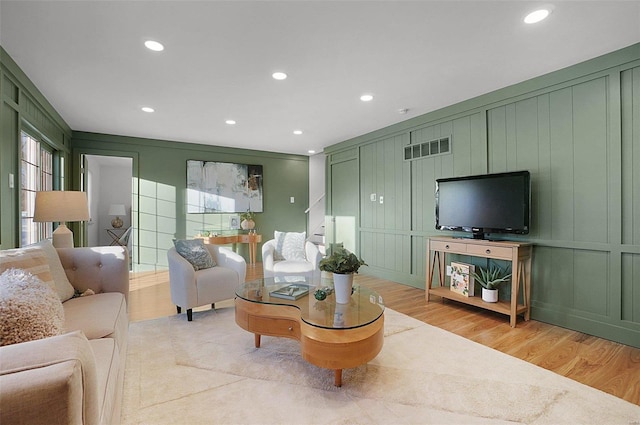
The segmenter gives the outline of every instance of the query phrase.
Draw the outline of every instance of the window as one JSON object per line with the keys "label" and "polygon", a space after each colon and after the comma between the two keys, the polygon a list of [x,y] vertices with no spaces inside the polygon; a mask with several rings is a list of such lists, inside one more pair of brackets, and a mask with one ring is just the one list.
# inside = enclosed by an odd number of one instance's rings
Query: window
{"label": "window", "polygon": [[21,247],[52,236],[52,223],[37,223],[33,222],[35,202],[35,195],[37,191],[53,190],[53,153],[50,147],[22,131],[21,136],[21,182],[20,203]]}

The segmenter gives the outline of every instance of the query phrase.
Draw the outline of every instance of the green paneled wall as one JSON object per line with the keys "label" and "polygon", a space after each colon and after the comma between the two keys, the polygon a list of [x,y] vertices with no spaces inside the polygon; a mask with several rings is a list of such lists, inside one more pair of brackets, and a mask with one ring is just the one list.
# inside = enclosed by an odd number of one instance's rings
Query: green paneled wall
{"label": "green paneled wall", "polygon": [[[351,194],[360,200],[360,225],[355,231],[359,239],[361,255],[370,265],[362,271],[424,289],[426,271],[425,238],[441,233],[434,230],[434,187],[436,178],[527,169],[532,173],[532,229],[529,235],[501,237],[529,241],[534,244],[532,296],[532,318],[545,321],[640,347],[640,167],[640,67],[640,43],[581,64],[510,87],[343,142],[326,149],[329,165],[346,151],[356,152],[360,171],[360,194]],[[451,134],[451,152],[407,161],[399,155],[407,145],[421,143]],[[381,188],[395,193],[393,209],[370,201],[370,193],[381,192]],[[478,263],[485,261],[466,257],[461,259]],[[334,185],[330,191],[342,190]]]}
{"label": "green paneled wall", "polygon": [[[80,154],[127,156],[134,158],[133,213],[133,225],[138,230],[134,235],[134,258],[136,262],[136,270],[150,270],[167,267],[166,253],[174,238],[192,237],[203,229],[220,232],[229,231],[229,214],[186,214],[186,160],[199,160],[263,165],[264,212],[256,215],[257,231],[264,235],[264,242],[272,237],[274,230],[289,231],[306,231],[306,216],[304,212],[308,205],[308,157],[167,141],[78,132],[74,132],[72,140],[74,164],[80,164]],[[240,252],[247,257],[246,246],[240,246]],[[293,205],[289,201],[291,195],[297,200]]]}
{"label": "green paneled wall", "polygon": [[[33,135],[44,141],[58,150],[64,159],[68,153],[71,134],[71,130],[59,115],[0,45],[0,249],[12,248],[19,245],[19,200],[20,176],[18,158],[18,154],[20,147],[20,134],[23,129],[27,130]],[[14,188],[9,187],[9,174],[14,175]]]}

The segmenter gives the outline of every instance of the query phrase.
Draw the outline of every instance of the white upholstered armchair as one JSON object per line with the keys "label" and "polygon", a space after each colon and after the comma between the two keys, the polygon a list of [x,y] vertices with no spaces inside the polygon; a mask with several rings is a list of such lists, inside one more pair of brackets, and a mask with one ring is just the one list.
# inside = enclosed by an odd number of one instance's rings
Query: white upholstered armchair
{"label": "white upholstered armchair", "polygon": [[317,246],[307,240],[299,244],[305,248],[298,257],[283,254],[290,259],[286,259],[278,255],[278,245],[275,238],[264,243],[262,247],[262,256],[264,277],[284,276],[289,275],[307,276],[311,278],[321,275],[318,266],[322,255],[319,251]]}
{"label": "white upholstered armchair", "polygon": [[186,309],[188,321],[192,321],[192,308],[210,304],[214,309],[216,302],[234,298],[237,287],[246,280],[246,263],[243,257],[228,248],[207,244],[205,246],[216,263],[215,267],[195,271],[191,263],[184,258],[172,247],[167,254],[169,267],[171,299],[177,308],[177,312],[181,313],[182,308]]}

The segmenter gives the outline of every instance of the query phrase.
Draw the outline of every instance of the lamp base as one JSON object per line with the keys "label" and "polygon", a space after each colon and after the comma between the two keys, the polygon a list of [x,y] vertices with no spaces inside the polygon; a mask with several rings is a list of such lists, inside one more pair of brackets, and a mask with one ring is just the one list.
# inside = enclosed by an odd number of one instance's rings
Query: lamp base
{"label": "lamp base", "polygon": [[63,223],[61,223],[52,234],[53,238],[52,243],[55,248],[74,248],[73,235],[71,230]]}
{"label": "lamp base", "polygon": [[119,217],[116,216],[111,222],[112,227],[115,228],[121,228],[123,225],[123,220]]}

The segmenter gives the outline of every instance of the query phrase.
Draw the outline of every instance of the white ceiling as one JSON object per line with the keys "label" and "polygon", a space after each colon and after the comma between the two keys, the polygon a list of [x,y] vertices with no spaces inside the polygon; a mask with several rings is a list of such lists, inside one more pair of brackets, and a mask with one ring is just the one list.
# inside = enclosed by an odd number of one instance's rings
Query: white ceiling
{"label": "white ceiling", "polygon": [[[550,18],[534,26],[522,23],[524,15],[542,3],[525,1],[234,1],[0,1],[0,43],[74,130],[300,154],[304,154],[380,128],[640,42],[640,1],[555,1]],[[151,52],[142,45],[149,38],[165,44],[164,53]],[[290,78],[279,82],[270,77],[277,69],[286,72]],[[362,93],[373,93],[374,101],[365,103],[358,99]],[[139,110],[146,104],[157,111],[150,115]],[[224,123],[229,117],[238,121],[234,127]],[[304,133],[296,137],[292,130],[301,129]],[[397,113],[402,107],[410,110],[404,115]]]}

